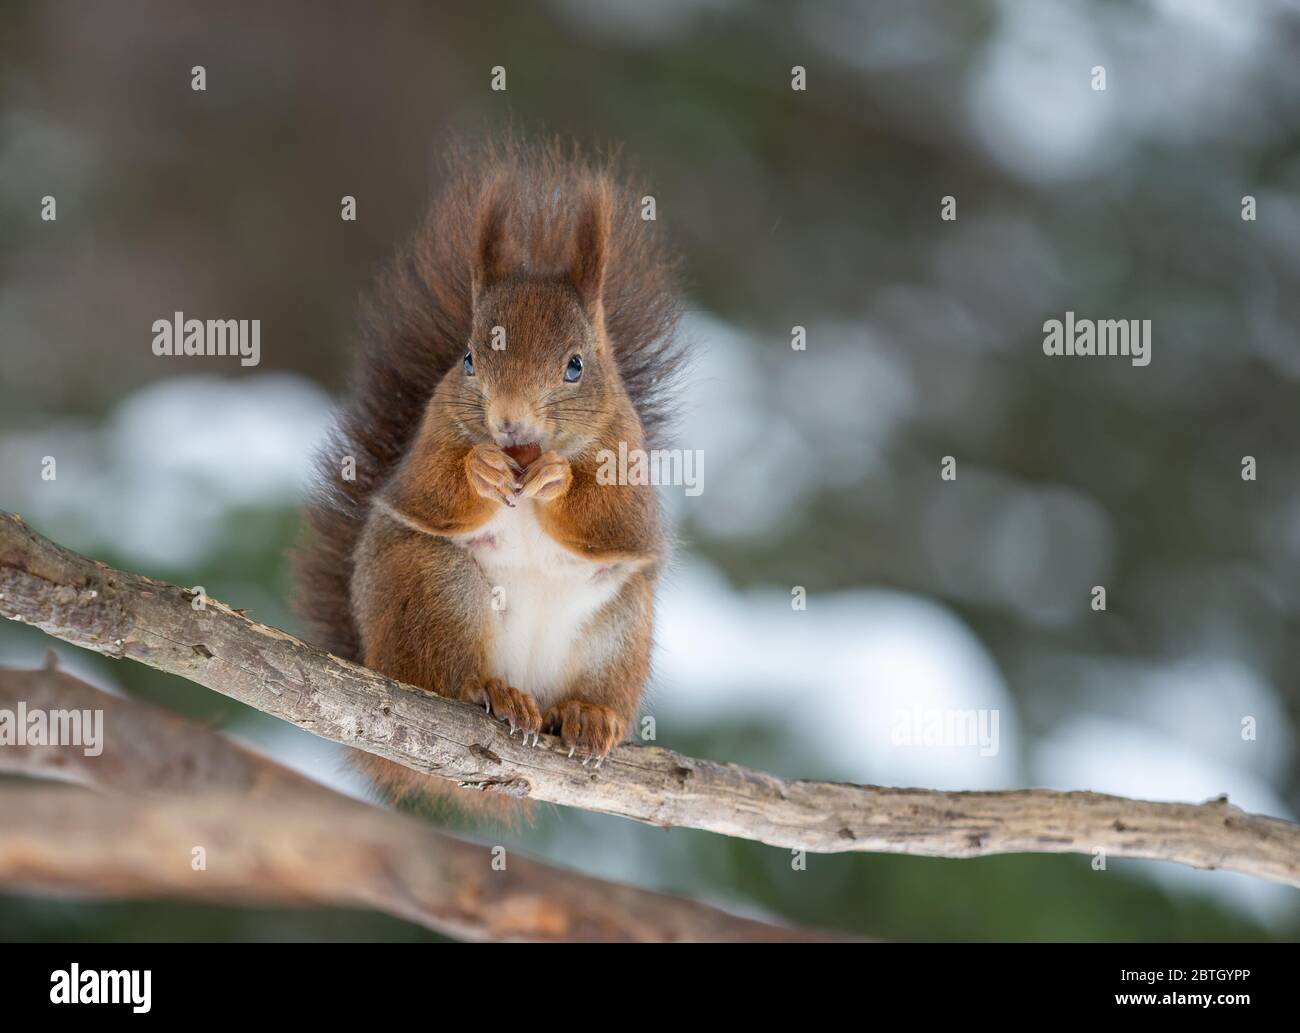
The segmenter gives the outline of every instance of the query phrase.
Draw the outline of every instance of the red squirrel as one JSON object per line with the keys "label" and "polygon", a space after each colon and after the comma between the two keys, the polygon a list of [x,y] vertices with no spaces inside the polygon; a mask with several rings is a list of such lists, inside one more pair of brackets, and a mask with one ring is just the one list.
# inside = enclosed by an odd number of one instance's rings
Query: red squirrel
{"label": "red squirrel", "polygon": [[[534,744],[542,732],[554,733],[571,756],[600,760],[629,733],[649,675],[655,591],[668,549],[659,502],[653,487],[597,483],[601,452],[645,448],[667,422],[672,376],[681,368],[673,269],[651,221],[640,218],[641,197],[609,161],[593,162],[554,143],[539,146],[507,141],[453,155],[448,186],[385,276],[370,303],[352,390],[318,464],[319,482],[306,510],[311,540],[297,555],[298,600],[319,645],[422,690],[480,705]],[[391,797],[453,786],[368,754],[356,762]]]}

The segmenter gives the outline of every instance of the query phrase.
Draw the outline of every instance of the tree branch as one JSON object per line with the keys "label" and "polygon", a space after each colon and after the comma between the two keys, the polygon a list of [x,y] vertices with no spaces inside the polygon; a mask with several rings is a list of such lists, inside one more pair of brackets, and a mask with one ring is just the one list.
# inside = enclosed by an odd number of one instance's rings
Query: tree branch
{"label": "tree branch", "polygon": [[[696,902],[600,880],[440,833],[411,818],[343,796],[195,722],[146,704],[116,697],[55,669],[52,661],[35,672],[0,670],[0,709],[101,710],[107,735],[96,757],[69,745],[9,745],[0,750],[0,772],[62,778],[109,795],[48,788],[0,790],[0,882],[107,896],[180,896],[221,901],[371,907],[460,939],[555,941],[797,941],[834,939],[833,935],[744,919]],[[203,847],[205,864],[197,870],[191,863],[195,847]]]}
{"label": "tree branch", "polygon": [[1246,813],[1222,799],[1198,805],[1136,801],[1096,793],[1055,791],[947,792],[781,779],[737,766],[693,759],[656,747],[622,746],[598,769],[580,766],[547,737],[544,750],[524,746],[477,708],[435,696],[329,655],[211,599],[196,610],[187,590],[107,567],[55,545],[9,514],[0,515],[0,613],[83,647],[174,673],[323,736],[470,787],[613,814],[656,825],[686,827],[817,852],[868,851],[963,857],[1015,852],[1105,852],[1111,856],[1160,859],[1202,868],[1227,868],[1300,887],[1300,825]]}
{"label": "tree branch", "polygon": [[[317,797],[309,808],[295,795],[251,801],[241,794],[105,796],[77,788],[0,789],[0,883],[112,897],[174,897],[299,906],[309,904],[374,908],[461,939],[543,941],[762,941],[830,938],[740,918],[693,902],[562,871],[511,853],[503,870],[494,870],[489,849],[443,837],[411,820],[339,797],[333,802]],[[194,848],[203,848],[203,869],[192,868]]]}

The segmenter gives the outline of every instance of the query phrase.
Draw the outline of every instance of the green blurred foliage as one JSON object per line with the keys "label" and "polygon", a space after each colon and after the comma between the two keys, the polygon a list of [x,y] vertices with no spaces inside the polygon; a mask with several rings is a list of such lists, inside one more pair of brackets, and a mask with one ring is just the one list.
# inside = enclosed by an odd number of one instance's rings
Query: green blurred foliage
{"label": "green blurred foliage", "polygon": [[[291,370],[336,391],[345,380],[357,296],[423,211],[440,142],[456,132],[552,130],[597,145],[619,142],[655,185],[666,232],[683,250],[691,303],[752,332],[775,391],[792,323],[865,325],[910,375],[918,398],[871,484],[823,486],[765,539],[720,537],[685,522],[690,545],[738,586],[799,583],[817,591],[883,584],[943,600],[986,644],[1037,733],[1087,705],[1079,682],[1040,683],[1029,674],[1045,655],[1174,659],[1201,642],[1231,640],[1281,695],[1293,725],[1300,710],[1300,594],[1292,529],[1300,404],[1294,331],[1299,319],[1295,251],[1243,239],[1236,203],[1247,189],[1282,200],[1300,189],[1294,76],[1261,60],[1253,134],[1210,140],[1140,132],[1117,162],[1060,186],[1015,176],[966,130],[967,77],[1009,25],[996,3],[683,5],[683,25],[667,13],[603,17],[589,4],[223,5],[188,3],[9,3],[0,8],[0,293],[0,430],[24,433],[66,420],[98,421],[134,389],[172,372],[139,345],[158,311],[256,312],[281,345],[266,352],[265,371]],[[1300,937],[1297,909],[1270,927],[1213,898],[1169,891],[1123,861],[1093,873],[1085,856],[1012,856],[958,862],[896,856],[812,856],[798,873],[784,851],[684,830],[663,831],[544,807],[535,826],[503,840],[562,863],[789,919],[890,939],[1238,940]],[[975,584],[948,581],[924,535],[937,457],[950,453],[1011,483],[1061,485],[1098,504],[1116,530],[1108,583],[1115,621],[1038,624]],[[177,902],[99,903],[0,896],[0,937],[7,939],[430,940],[410,925],[363,912],[202,906]],[[296,631],[285,552],[298,533],[291,508],[237,510],[202,565],[140,572],[205,589],[265,622]],[[1081,312],[1153,313],[1168,331],[1143,389],[1124,367],[1035,362],[1041,319],[1069,306]],[[737,720],[673,737],[666,746],[792,775],[835,777],[773,726]],[[97,657],[86,660],[131,693],[238,731],[271,720],[189,683]],[[1096,2],[1078,15],[1116,34],[1155,15]],[[49,642],[33,629],[0,627],[0,657],[36,656]],[[1242,489],[1235,466],[1247,451],[1287,476]],[[935,199],[959,192],[963,237],[941,236]],[[902,24],[913,43],[882,62],[875,41]],[[1112,48],[1116,82],[1155,56]],[[808,64],[814,87],[803,97],[788,90],[788,69]],[[59,223],[41,224],[32,197],[58,194]],[[1278,792],[1300,806],[1300,773],[1291,762]],[[336,218],[341,194],[359,197],[360,222]],[[489,68],[509,68],[507,95],[487,91]],[[189,91],[190,66],[208,67],[208,93]],[[1276,36],[1295,41],[1296,18],[1277,15]],[[914,307],[896,304],[897,288],[919,292]],[[110,547],[96,558],[140,569]],[[187,366],[229,375],[218,359]],[[858,347],[851,334],[829,350]]]}

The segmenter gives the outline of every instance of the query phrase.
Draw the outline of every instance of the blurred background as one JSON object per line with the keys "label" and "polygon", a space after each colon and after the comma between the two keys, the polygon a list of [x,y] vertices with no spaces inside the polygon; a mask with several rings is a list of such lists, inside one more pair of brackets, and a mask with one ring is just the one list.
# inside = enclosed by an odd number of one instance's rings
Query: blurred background
{"label": "blurred background", "polygon": [[[1044,786],[1193,802],[1225,793],[1240,807],[1295,820],[1300,803],[1295,727],[1300,711],[1300,343],[1300,5],[1276,1],[744,3],[721,0],[446,4],[8,3],[0,17],[0,503],[58,542],[112,564],[192,587],[293,631],[287,558],[310,462],[346,377],[359,297],[428,204],[445,140],[507,126],[621,146],[650,182],[662,228],[683,254],[693,367],[674,444],[705,451],[703,494],[663,489],[683,545],[662,597],[652,701],[659,745],[790,776],[957,789]],[[548,808],[531,831],[484,836],[578,869],[765,915],[894,939],[1297,939],[1297,891],[1236,875],[1114,859],[1095,872],[1088,856],[1009,856],[967,861],[864,855],[812,856],[798,872],[787,850]],[[85,901],[0,895],[0,936],[10,939],[425,939],[431,933],[367,912]],[[360,794],[335,747],[186,682],[58,645],[66,669],[212,722],[322,780]],[[1070,309],[1081,317],[1152,320],[1153,362],[1044,357],[1042,323]],[[172,314],[262,320],[262,362],[153,356],[151,323]],[[998,713],[998,746],[907,743],[900,721],[972,710]],[[33,665],[53,642],[30,627],[0,626],[0,665]],[[357,198],[357,221],[340,220],[342,196]],[[57,198],[57,222],[40,219],[43,196]],[[191,90],[192,66],[206,66],[207,91]],[[488,89],[495,65],[507,69],[507,91]],[[807,91],[791,90],[791,66],[805,66]],[[793,326],[807,327],[807,351],[790,348]],[[940,479],[943,456],[957,459],[957,480]],[[942,197],[956,198],[956,221],[940,219]],[[1256,457],[1258,480],[1241,479],[1245,455]],[[1257,220],[1242,221],[1243,196],[1256,198]],[[57,480],[41,479],[44,456],[57,458]]]}

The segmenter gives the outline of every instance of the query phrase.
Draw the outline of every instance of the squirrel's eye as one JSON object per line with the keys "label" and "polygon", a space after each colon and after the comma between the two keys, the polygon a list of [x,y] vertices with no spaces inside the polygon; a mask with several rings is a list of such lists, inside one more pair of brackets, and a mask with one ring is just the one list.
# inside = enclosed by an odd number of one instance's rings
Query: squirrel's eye
{"label": "squirrel's eye", "polygon": [[580,356],[574,355],[570,359],[565,370],[564,376],[564,380],[571,383],[576,382],[581,378],[583,367],[582,361]]}
{"label": "squirrel's eye", "polygon": [[464,356],[463,361],[463,366],[467,376],[474,376],[475,374],[473,359],[471,351],[467,351]]}

